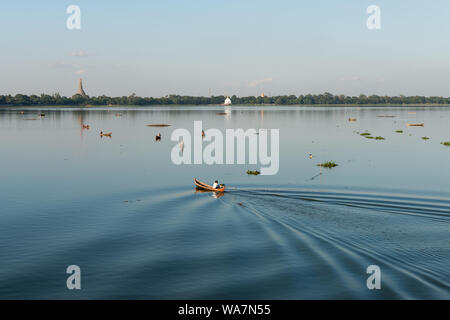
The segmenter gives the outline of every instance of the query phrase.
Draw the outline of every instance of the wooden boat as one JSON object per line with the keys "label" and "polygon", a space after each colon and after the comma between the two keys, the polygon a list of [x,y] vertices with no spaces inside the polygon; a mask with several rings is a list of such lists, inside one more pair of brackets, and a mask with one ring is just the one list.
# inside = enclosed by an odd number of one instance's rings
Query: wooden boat
{"label": "wooden boat", "polygon": [[149,124],[146,126],[151,127],[168,127],[172,125],[167,124]]}
{"label": "wooden boat", "polygon": [[88,125],[84,125],[83,123],[82,128],[85,129],[90,129],[90,126]]}
{"label": "wooden boat", "polygon": [[112,132],[106,133],[100,132],[100,136],[103,137],[112,137]]}
{"label": "wooden boat", "polygon": [[422,127],[425,125],[423,123],[419,124],[409,124],[408,122],[407,126],[418,126]]}
{"label": "wooden boat", "polygon": [[225,190],[225,185],[220,185],[221,188],[213,188],[213,187],[194,178],[194,182],[197,187],[201,189],[216,192],[224,192]]}

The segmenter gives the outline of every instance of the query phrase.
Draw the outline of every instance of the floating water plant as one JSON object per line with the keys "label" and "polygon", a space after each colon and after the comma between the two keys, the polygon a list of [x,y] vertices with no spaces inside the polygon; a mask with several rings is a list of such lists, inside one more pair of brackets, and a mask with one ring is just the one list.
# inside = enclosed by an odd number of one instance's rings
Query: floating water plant
{"label": "floating water plant", "polygon": [[366,135],[365,138],[370,139],[381,140],[385,140],[385,138],[380,136],[376,136],[376,137],[368,135]]}
{"label": "floating water plant", "polygon": [[394,132],[399,133],[403,133],[403,130],[397,130]]}
{"label": "floating water plant", "polygon": [[261,173],[257,170],[251,171],[252,170],[247,170],[247,174],[250,175],[258,175]]}
{"label": "floating water plant", "polygon": [[362,136],[370,136],[371,134],[367,132],[359,134]]}
{"label": "floating water plant", "polygon": [[424,140],[429,140],[430,138],[425,136],[420,138]]}
{"label": "floating water plant", "polygon": [[450,142],[442,142],[441,144],[445,146],[449,146],[450,148]]}
{"label": "floating water plant", "polygon": [[318,166],[328,168],[332,168],[338,166],[335,162],[331,161],[327,161],[327,162],[319,164],[316,165]]}

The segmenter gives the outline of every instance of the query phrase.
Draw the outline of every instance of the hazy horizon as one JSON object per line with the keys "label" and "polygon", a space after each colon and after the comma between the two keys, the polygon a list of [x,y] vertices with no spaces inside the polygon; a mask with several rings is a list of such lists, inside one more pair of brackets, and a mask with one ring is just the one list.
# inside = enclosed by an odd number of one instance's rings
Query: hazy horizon
{"label": "hazy horizon", "polygon": [[[191,3],[176,1],[157,2],[135,1],[132,5],[123,3],[93,3],[85,0],[75,1],[43,1],[36,3],[19,0],[12,3],[3,3],[0,7],[0,24],[4,46],[0,52],[2,76],[0,80],[0,94],[59,94],[71,97],[76,91],[79,77],[83,79],[84,89],[89,96],[128,96],[135,92],[137,96],[158,97],[173,94],[197,96],[223,95],[258,96],[263,92],[269,96],[331,93],[348,95],[371,94],[395,96],[399,95],[450,96],[450,44],[442,38],[450,31],[446,12],[450,11],[450,3],[442,0],[434,1],[432,6],[424,1],[360,1],[354,0],[338,3],[331,1],[213,1],[202,0]],[[70,30],[66,28],[67,8],[71,3],[81,7],[81,30]],[[367,7],[374,4],[381,8],[381,30],[370,30],[366,27]]]}

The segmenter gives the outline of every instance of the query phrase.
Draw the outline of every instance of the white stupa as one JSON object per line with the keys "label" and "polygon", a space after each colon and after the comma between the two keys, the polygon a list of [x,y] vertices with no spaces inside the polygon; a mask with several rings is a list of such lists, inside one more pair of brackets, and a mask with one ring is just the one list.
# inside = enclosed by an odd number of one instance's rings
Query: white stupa
{"label": "white stupa", "polygon": [[224,105],[231,105],[232,103],[231,99],[227,96],[227,97],[224,102]]}

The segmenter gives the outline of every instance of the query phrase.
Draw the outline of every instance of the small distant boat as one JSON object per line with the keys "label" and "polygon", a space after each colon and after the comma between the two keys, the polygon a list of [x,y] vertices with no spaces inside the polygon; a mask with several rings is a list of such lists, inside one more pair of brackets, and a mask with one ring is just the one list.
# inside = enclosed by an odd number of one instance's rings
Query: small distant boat
{"label": "small distant boat", "polygon": [[221,188],[213,188],[213,187],[194,178],[194,182],[197,187],[201,189],[216,192],[224,192],[225,190],[225,185],[220,185]]}
{"label": "small distant boat", "polygon": [[150,127],[168,127],[171,125],[167,124],[150,124],[146,126]]}
{"label": "small distant boat", "polygon": [[101,137],[112,137],[112,132],[106,133],[105,133],[101,131],[100,134]]}
{"label": "small distant boat", "polygon": [[89,125],[84,125],[83,123],[82,128],[84,129],[88,129],[89,131],[90,127]]}
{"label": "small distant boat", "polygon": [[348,121],[350,122],[354,122],[358,120],[355,118],[349,118]]}
{"label": "small distant boat", "polygon": [[407,126],[420,127],[424,127],[424,123],[418,124],[409,124],[408,122]]}

